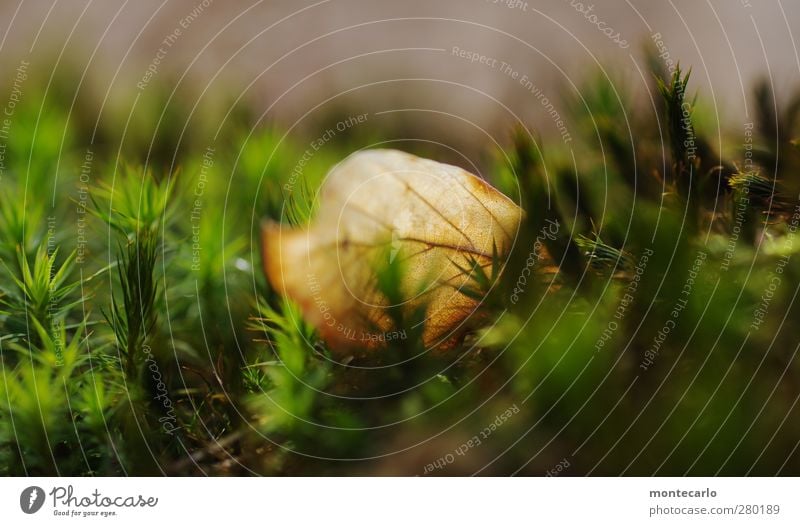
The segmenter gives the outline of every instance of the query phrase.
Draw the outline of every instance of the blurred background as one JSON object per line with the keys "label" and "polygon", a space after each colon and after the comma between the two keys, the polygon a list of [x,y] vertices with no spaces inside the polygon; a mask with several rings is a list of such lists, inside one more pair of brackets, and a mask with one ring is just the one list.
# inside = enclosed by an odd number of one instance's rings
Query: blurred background
{"label": "blurred background", "polygon": [[[500,68],[503,61],[530,80],[563,114],[562,97],[578,90],[586,76],[600,68],[635,85],[650,81],[641,50],[658,33],[672,59],[694,69],[692,86],[706,95],[708,103],[723,123],[745,110],[745,94],[754,78],[768,75],[780,97],[799,79],[800,65],[793,35],[800,19],[800,4],[775,0],[698,1],[530,1],[502,0],[373,2],[356,0],[294,1],[85,1],[3,2],[0,11],[3,21],[0,61],[12,69],[21,59],[31,60],[31,70],[44,80],[68,68],[83,79],[79,97],[130,107],[135,96],[141,104],[156,96],[153,90],[136,88],[154,60],[159,62],[148,84],[165,84],[199,109],[219,103],[216,95],[220,90],[247,104],[258,118],[316,133],[321,115],[352,107],[361,112],[402,112],[372,116],[369,126],[413,127],[417,135],[449,144],[474,146],[493,139],[503,139],[510,123],[533,120],[542,134],[558,132],[540,104],[533,104],[527,88]],[[497,61],[495,67],[453,54],[455,48]],[[165,45],[164,41],[178,29],[182,34]]]}
{"label": "blurred background", "polygon": [[[0,474],[7,475],[344,475],[746,475],[800,474],[800,376],[797,293],[800,288],[797,198],[800,189],[800,61],[796,40],[800,26],[800,3],[780,0],[610,0],[272,1],[208,0],[0,1],[0,354]],[[528,211],[501,279],[484,277],[488,323],[449,353],[426,353],[417,339],[341,363],[290,303],[269,286],[262,270],[261,224],[266,218],[299,228],[314,218],[314,196],[330,167],[357,149],[387,145],[466,168],[489,180]],[[514,292],[542,228],[555,222],[563,227],[547,240],[523,293]]]}

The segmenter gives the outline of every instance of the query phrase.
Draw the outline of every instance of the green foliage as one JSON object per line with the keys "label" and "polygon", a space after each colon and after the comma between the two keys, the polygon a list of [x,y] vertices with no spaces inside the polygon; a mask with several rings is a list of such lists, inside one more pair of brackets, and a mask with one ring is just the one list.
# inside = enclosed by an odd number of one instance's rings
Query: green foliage
{"label": "green foliage", "polygon": [[[57,247],[49,254],[47,245],[42,244],[38,247],[32,269],[27,256],[18,250],[18,266],[20,275],[19,279],[12,270],[7,268],[7,272],[16,287],[6,291],[6,297],[0,300],[10,313],[24,312],[27,316],[42,323],[52,320],[63,322],[66,313],[82,300],[76,298],[71,302],[66,301],[80,285],[78,281],[66,283],[74,267],[75,253],[70,254],[58,267],[56,263],[58,252]],[[18,325],[25,320],[16,320]]]}
{"label": "green foliage", "polygon": [[26,255],[31,253],[36,245],[41,242],[41,231],[40,227],[44,214],[43,203],[31,196],[28,200],[19,198],[20,190],[12,182],[11,189],[5,187],[0,190],[0,253],[4,260],[17,258],[15,254],[17,247],[22,247]]}
{"label": "green foliage", "polygon": [[132,167],[126,167],[118,178],[114,178],[111,183],[104,183],[93,191],[91,196],[95,206],[93,212],[119,234],[129,237],[146,232],[157,232],[159,226],[170,219],[168,215],[171,194],[176,180],[174,176],[169,177],[167,182],[159,182],[153,176],[152,172],[144,172]]}
{"label": "green foliage", "polygon": [[688,178],[695,156],[690,147],[695,144],[695,132],[692,120],[693,103],[687,100],[686,91],[691,74],[691,70],[684,76],[679,65],[675,69],[669,82],[661,79],[657,79],[659,90],[666,104],[666,115],[672,147],[673,159],[676,165],[677,176]]}
{"label": "green foliage", "polygon": [[267,392],[259,391],[252,399],[253,411],[263,430],[267,433],[289,434],[304,423],[311,417],[314,409],[315,390],[324,388],[328,371],[323,361],[315,359],[314,343],[316,339],[313,330],[302,319],[299,309],[287,300],[282,302],[281,311],[271,308],[262,301],[257,304],[258,316],[253,318],[251,325],[252,329],[263,333],[272,352],[272,359],[248,365],[247,369],[263,368],[270,388]]}
{"label": "green foliage", "polygon": [[158,286],[154,275],[158,248],[156,237],[151,230],[143,230],[120,251],[118,268],[119,284],[122,294],[121,300],[117,300],[112,292],[112,301],[111,314],[105,318],[113,328],[119,345],[126,355],[126,371],[130,374],[134,374],[137,360],[141,360],[141,352],[156,325],[156,300],[158,293]]}
{"label": "green foliage", "polygon": [[[488,429],[480,444],[436,474],[542,474],[560,459],[569,459],[574,474],[798,474],[800,460],[786,455],[799,441],[795,378],[799,374],[793,321],[800,313],[792,293],[800,284],[797,241],[798,137],[799,94],[783,105],[762,82],[755,89],[754,165],[740,169],[745,156],[734,133],[715,152],[704,133],[702,98],[688,99],[689,77],[679,67],[670,75],[654,68],[659,116],[638,109],[629,88],[602,74],[589,77],[579,96],[564,100],[576,141],[569,145],[542,139],[523,127],[514,130],[507,151],[492,152],[492,181],[522,204],[527,213],[507,262],[495,252],[490,263],[469,259],[454,262],[473,279],[461,293],[484,300],[475,317],[481,327],[447,352],[429,351],[420,343],[425,311],[387,310],[405,337],[372,352],[341,355],[328,348],[294,305],[269,288],[261,272],[260,220],[267,218],[300,226],[314,216],[318,187],[331,165],[370,142],[368,135],[340,135],[320,151],[274,127],[250,125],[247,108],[207,107],[190,118],[182,102],[151,84],[131,117],[130,135],[121,134],[124,100],[109,101],[109,117],[96,125],[86,118],[93,101],[79,98],[71,118],[62,111],[73,97],[67,89],[25,99],[7,156],[9,170],[0,183],[0,468],[7,475],[240,474],[415,474]],[[87,144],[94,153],[89,183],[86,258],[76,248],[79,161],[72,152]],[[377,286],[391,305],[401,305],[412,291],[400,290],[404,259],[389,249],[376,264]]]}
{"label": "green foliage", "polygon": [[590,263],[595,269],[600,271],[609,269],[616,270],[625,270],[630,271],[633,266],[632,256],[624,251],[605,244],[599,236],[595,236],[594,239],[584,235],[580,235],[576,240],[576,244],[583,250]]}

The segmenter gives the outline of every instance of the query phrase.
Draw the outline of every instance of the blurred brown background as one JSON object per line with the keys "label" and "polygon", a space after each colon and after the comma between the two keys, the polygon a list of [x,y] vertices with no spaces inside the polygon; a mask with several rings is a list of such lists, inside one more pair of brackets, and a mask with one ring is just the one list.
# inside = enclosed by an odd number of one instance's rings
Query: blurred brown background
{"label": "blurred brown background", "polygon": [[[533,122],[546,134],[556,129],[525,87],[499,69],[505,61],[520,75],[526,75],[553,102],[600,64],[638,85],[647,75],[641,48],[653,33],[660,32],[671,56],[694,68],[692,86],[699,89],[709,106],[727,107],[727,111],[744,109],[743,96],[756,76],[771,74],[778,96],[799,80],[800,62],[793,35],[800,29],[800,2],[769,0],[700,1],[696,0],[578,2],[567,0],[542,2],[509,0],[383,1],[349,0],[308,1],[174,0],[54,1],[6,1],[0,5],[2,44],[0,55],[4,68],[12,68],[25,58],[47,78],[54,56],[61,64],[87,71],[86,89],[101,101],[107,92],[136,94],[137,86],[156,59],[159,63],[148,83],[165,82],[200,93],[204,88],[219,89],[256,105],[271,120],[313,130],[315,113],[345,107],[367,112],[418,109],[408,121],[423,122],[433,140],[457,133],[475,144],[489,140],[483,129],[496,138],[516,117]],[[454,47],[481,55],[496,67],[454,56]],[[602,29],[629,43],[626,49],[615,43]],[[165,39],[178,28],[182,33],[165,46]],[[146,98],[147,88],[138,90]]]}

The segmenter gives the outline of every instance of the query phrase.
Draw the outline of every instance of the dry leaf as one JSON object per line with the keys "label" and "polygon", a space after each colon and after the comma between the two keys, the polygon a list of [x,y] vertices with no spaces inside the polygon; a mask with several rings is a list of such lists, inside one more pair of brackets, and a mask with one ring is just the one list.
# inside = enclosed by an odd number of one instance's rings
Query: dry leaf
{"label": "dry leaf", "polygon": [[378,269],[389,264],[400,264],[403,271],[399,287],[405,300],[400,308],[409,311],[425,308],[424,344],[430,348],[442,348],[457,342],[470,327],[469,319],[480,303],[477,299],[462,292],[472,279],[464,270],[474,261],[490,269],[494,247],[502,263],[515,239],[523,211],[508,198],[481,179],[459,168],[393,150],[367,150],[352,155],[331,170],[320,191],[318,214],[309,228],[297,229],[272,223],[265,225],[263,249],[266,274],[273,287],[299,304],[306,319],[318,328],[323,339],[335,350],[381,347],[388,340],[405,338],[408,332],[394,325],[388,311],[389,301],[377,286]]}

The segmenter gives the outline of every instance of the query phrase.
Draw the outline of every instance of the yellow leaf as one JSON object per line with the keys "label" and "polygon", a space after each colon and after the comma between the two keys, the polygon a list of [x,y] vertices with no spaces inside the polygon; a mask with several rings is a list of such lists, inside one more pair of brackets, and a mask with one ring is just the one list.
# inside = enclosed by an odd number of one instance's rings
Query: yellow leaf
{"label": "yellow leaf", "polygon": [[[337,352],[361,348],[370,349],[383,346],[387,341],[407,338],[406,327],[395,327],[389,308],[406,312],[423,309],[425,316],[423,339],[427,348],[446,348],[459,341],[474,325],[473,314],[479,306],[479,298],[464,293],[472,278],[467,270],[475,263],[490,270],[495,249],[501,264],[513,244],[523,213],[515,203],[481,179],[459,168],[393,150],[367,150],[352,155],[331,169],[320,191],[318,212],[309,228],[290,228],[273,223],[264,225],[263,256],[267,277],[274,288],[299,304],[306,319],[317,328],[325,341]],[[382,267],[398,264],[402,270],[396,287],[402,292],[401,303],[391,305],[384,288],[378,287],[378,273]]]}

